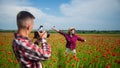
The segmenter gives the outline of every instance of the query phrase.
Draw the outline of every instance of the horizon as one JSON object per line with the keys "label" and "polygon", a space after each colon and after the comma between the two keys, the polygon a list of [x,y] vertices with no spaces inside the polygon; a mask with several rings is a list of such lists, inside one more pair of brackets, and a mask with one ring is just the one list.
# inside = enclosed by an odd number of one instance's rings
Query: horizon
{"label": "horizon", "polygon": [[[120,31],[120,30],[81,30],[77,29],[76,31]],[[0,31],[17,31],[17,29],[0,29]],[[34,29],[31,31],[36,31],[38,29]],[[69,29],[61,29],[67,31]],[[49,30],[48,31],[53,29],[45,29],[45,30]],[[53,31],[54,31],[55,30],[53,30]]]}
{"label": "horizon", "polygon": [[43,25],[45,29],[50,30],[52,26],[56,26],[58,30],[59,29],[62,30],[66,30],[70,27],[75,27],[77,31],[78,30],[120,30],[120,1],[116,0],[58,0],[60,1],[56,0],[1,0],[0,3],[0,10],[1,8],[0,15],[0,29],[7,30],[17,30],[16,19],[16,17],[17,13],[24,10],[29,12],[33,14],[36,18],[35,20],[35,24],[33,30],[38,29],[39,25]]}

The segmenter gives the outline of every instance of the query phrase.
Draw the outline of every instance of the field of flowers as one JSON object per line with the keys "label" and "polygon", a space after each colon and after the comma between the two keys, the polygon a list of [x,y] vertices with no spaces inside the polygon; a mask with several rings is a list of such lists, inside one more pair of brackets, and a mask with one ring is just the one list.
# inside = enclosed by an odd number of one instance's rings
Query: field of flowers
{"label": "field of flowers", "polygon": [[[120,35],[118,34],[77,34],[82,37],[86,39],[86,42],[82,42],[84,43],[78,41],[77,44],[77,58],[71,55],[67,56],[65,54],[65,44],[66,42],[63,36],[59,34],[51,34],[50,38],[48,38],[48,43],[50,43],[52,48],[52,56],[46,61],[42,61],[43,67],[44,68],[120,68]],[[13,33],[0,33],[0,68],[19,68],[19,65],[13,53],[11,44],[14,37],[13,38]],[[33,34],[31,34],[30,36],[32,39],[33,35]]]}

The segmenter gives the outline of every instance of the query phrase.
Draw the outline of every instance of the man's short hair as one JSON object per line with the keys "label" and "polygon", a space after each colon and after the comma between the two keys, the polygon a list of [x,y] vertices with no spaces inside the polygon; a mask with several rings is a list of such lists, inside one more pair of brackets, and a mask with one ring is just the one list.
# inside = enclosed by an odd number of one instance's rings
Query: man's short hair
{"label": "man's short hair", "polygon": [[24,22],[25,20],[29,18],[34,19],[36,18],[29,12],[27,11],[20,11],[17,15],[17,24],[18,28],[26,28],[26,24],[28,24]]}

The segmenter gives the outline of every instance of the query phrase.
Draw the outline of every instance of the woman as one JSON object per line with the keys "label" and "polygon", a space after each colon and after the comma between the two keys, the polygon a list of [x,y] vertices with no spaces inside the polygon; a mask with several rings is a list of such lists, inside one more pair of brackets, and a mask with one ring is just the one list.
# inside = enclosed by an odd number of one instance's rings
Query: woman
{"label": "woman", "polygon": [[67,56],[69,52],[70,53],[74,54],[75,58],[76,56],[76,42],[77,40],[83,42],[87,40],[85,40],[82,38],[81,38],[75,34],[75,28],[74,27],[70,27],[68,30],[68,33],[64,33],[63,31],[55,29],[55,25],[52,29],[63,35],[65,38],[67,43],[66,44],[66,52]]}

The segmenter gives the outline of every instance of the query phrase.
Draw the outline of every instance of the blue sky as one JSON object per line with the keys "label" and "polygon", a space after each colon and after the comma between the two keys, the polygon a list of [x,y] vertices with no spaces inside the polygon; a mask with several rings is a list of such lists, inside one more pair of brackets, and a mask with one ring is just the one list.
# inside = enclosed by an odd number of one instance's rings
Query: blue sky
{"label": "blue sky", "polygon": [[25,10],[30,12],[36,17],[35,22],[34,29],[36,29],[40,26],[38,25],[45,25],[43,26],[47,29],[49,29],[53,26],[55,26],[59,29],[67,29],[70,27],[74,27],[79,30],[120,30],[120,1],[118,0],[0,0],[0,10],[1,8],[0,15],[0,29],[9,29],[14,30],[12,29],[17,29],[16,24],[16,16],[19,11]]}
{"label": "blue sky", "polygon": [[30,0],[30,2],[32,3],[32,7],[33,6],[40,9],[44,12],[48,14],[56,15],[57,16],[61,16],[63,14],[60,13],[59,6],[63,3],[69,3],[71,1],[69,0],[37,0],[33,1],[35,0]]}

